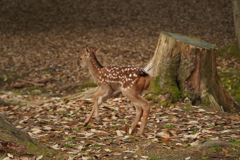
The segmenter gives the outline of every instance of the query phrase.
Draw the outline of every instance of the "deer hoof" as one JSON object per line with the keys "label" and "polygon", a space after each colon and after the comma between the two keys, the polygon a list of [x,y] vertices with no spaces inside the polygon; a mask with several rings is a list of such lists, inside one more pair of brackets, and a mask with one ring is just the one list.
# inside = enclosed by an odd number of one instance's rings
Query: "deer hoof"
{"label": "deer hoof", "polygon": [[132,128],[129,128],[129,134],[131,135],[133,131]]}
{"label": "deer hoof", "polygon": [[85,123],[84,121],[83,125],[85,128],[87,126],[89,122],[85,120]]}
{"label": "deer hoof", "polygon": [[99,116],[95,117],[95,118],[97,122],[101,122],[101,118],[102,117]]}
{"label": "deer hoof", "polygon": [[145,135],[141,132],[137,132],[136,136],[144,137],[143,136]]}

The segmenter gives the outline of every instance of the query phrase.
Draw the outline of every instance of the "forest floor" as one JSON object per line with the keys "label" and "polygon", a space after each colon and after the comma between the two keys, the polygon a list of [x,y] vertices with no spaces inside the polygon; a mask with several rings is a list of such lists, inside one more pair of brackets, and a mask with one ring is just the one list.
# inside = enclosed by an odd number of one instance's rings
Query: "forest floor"
{"label": "forest floor", "polygon": [[[141,137],[132,136],[127,134],[128,127],[131,123],[135,115],[134,108],[128,100],[122,97],[108,100],[102,107],[100,111],[103,118],[103,125],[96,125],[93,120],[87,127],[82,127],[83,121],[91,109],[92,101],[88,100],[76,99],[67,101],[60,99],[60,97],[77,93],[94,86],[87,70],[83,70],[78,66],[77,61],[80,52],[88,45],[92,48],[103,47],[99,56],[101,63],[110,65],[131,64],[143,66],[152,58],[161,31],[177,33],[197,37],[217,45],[220,49],[235,42],[235,36],[231,0],[221,0],[217,3],[206,0],[199,1],[193,0],[172,1],[164,0],[159,1],[151,0],[145,0],[140,3],[136,0],[128,1],[107,0],[97,1],[62,1],[58,0],[48,1],[27,0],[21,1],[13,0],[9,2],[0,0],[0,68],[0,98],[13,104],[0,107],[0,111],[10,122],[48,146],[62,151],[66,159],[182,159],[239,159],[240,129],[240,116],[236,114],[224,113],[220,111],[209,110],[207,106],[194,106],[180,102],[163,107],[151,103],[151,112],[145,132],[145,136]],[[236,99],[240,101],[240,62],[234,57],[217,57],[217,67],[223,84],[228,92]],[[8,153],[5,158],[12,157]],[[229,142],[234,145],[228,146]],[[204,147],[199,146],[205,143]]]}
{"label": "forest floor", "polygon": [[191,104],[181,103],[172,104],[162,107],[156,104],[151,104],[151,109],[144,135],[140,137],[128,134],[128,129],[135,116],[135,109],[127,99],[123,97],[110,99],[100,107],[100,115],[103,119],[103,125],[98,125],[93,119],[88,126],[83,127],[83,122],[93,105],[91,100],[85,100],[79,99],[69,100],[63,99],[29,95],[23,95],[10,92],[1,92],[0,97],[8,102],[14,102],[15,104],[8,105],[0,107],[0,113],[18,128],[25,132],[29,133],[31,137],[35,138],[46,145],[57,150],[62,151],[63,159],[124,159],[170,159],[182,160],[205,159],[223,159],[234,160],[240,158],[240,116],[236,114],[212,110],[207,106],[200,105],[198,106],[192,106]]}

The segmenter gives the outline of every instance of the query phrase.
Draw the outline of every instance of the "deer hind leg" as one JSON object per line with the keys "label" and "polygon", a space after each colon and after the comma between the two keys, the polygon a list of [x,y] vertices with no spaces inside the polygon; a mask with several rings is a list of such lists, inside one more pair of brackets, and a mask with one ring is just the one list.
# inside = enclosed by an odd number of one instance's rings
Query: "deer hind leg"
{"label": "deer hind leg", "polygon": [[84,122],[83,126],[87,126],[91,119],[94,113],[94,115],[95,119],[100,123],[101,123],[101,119],[99,115],[99,106],[109,98],[110,98],[113,92],[113,91],[110,86],[103,86],[105,87],[100,87],[98,91],[95,94],[94,92],[94,96],[93,101],[94,99],[94,104],[91,112]]}
{"label": "deer hind leg", "polygon": [[126,91],[122,93],[128,98],[135,104],[136,108],[136,117],[130,128],[129,132],[131,135],[140,119],[142,118],[142,122],[140,126],[140,128],[137,134],[138,135],[142,135],[147,122],[147,119],[149,115],[150,109],[149,102],[142,97],[136,92],[130,91]]}
{"label": "deer hind leg", "polygon": [[134,104],[136,108],[136,117],[133,123],[132,124],[130,129],[129,130],[129,134],[132,134],[137,124],[140,120],[142,116],[143,111],[141,107],[135,104]]}
{"label": "deer hind leg", "polygon": [[140,128],[137,134],[138,135],[142,135],[145,127],[147,123],[147,120],[149,115],[150,109],[149,102],[143,98],[143,102],[144,100],[142,107],[143,110],[142,121]]}

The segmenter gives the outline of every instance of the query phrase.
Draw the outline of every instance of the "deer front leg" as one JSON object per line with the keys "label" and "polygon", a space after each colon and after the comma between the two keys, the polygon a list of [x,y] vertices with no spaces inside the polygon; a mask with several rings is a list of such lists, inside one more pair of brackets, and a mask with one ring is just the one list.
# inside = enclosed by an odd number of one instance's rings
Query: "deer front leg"
{"label": "deer front leg", "polygon": [[95,104],[94,104],[90,114],[89,115],[85,120],[83,126],[87,126],[89,123],[93,115],[95,108]]}
{"label": "deer front leg", "polygon": [[96,92],[94,94],[93,103],[94,101],[93,107],[90,114],[89,115],[84,122],[84,124],[82,125],[86,126],[88,125],[94,113],[95,113],[95,117],[97,120],[101,120],[97,118],[96,118],[98,114],[98,105],[99,107],[98,101],[98,97],[102,96],[104,94],[102,88],[98,88],[100,89]]}
{"label": "deer front leg", "polygon": [[84,123],[84,126],[87,126],[91,119],[94,113],[94,115],[95,119],[100,123],[101,123],[101,119],[99,115],[99,106],[109,98],[110,98],[113,92],[113,90],[109,87],[111,86],[106,86],[104,87],[100,87],[98,91],[94,94],[94,104],[92,110],[90,114],[86,119]]}

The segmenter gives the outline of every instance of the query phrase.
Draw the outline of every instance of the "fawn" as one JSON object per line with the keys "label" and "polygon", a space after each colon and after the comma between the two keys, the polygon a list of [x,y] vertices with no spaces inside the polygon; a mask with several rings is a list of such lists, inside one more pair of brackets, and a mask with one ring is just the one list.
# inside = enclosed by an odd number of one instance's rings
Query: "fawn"
{"label": "fawn", "polygon": [[144,128],[146,125],[150,110],[149,102],[141,96],[141,93],[148,88],[151,79],[149,74],[145,72],[142,68],[130,65],[122,66],[102,66],[98,60],[97,61],[96,55],[100,50],[100,48],[94,51],[93,51],[86,47],[84,53],[80,55],[80,67],[89,69],[90,73],[95,81],[99,87],[98,91],[94,93],[93,99],[94,103],[92,110],[90,114],[86,119],[84,123],[84,126],[88,125],[94,113],[95,119],[99,122],[101,122],[101,119],[99,115],[99,106],[105,101],[112,96],[115,91],[121,91],[123,94],[125,96],[132,101],[136,108],[136,117],[129,130],[129,134],[132,134],[137,124],[142,117],[142,122],[139,130],[136,135],[142,135]]}

